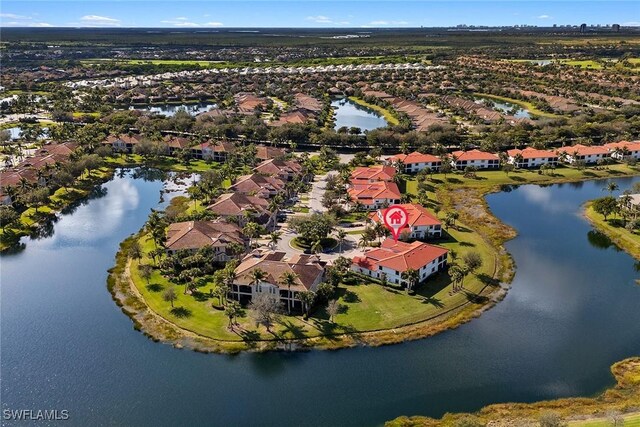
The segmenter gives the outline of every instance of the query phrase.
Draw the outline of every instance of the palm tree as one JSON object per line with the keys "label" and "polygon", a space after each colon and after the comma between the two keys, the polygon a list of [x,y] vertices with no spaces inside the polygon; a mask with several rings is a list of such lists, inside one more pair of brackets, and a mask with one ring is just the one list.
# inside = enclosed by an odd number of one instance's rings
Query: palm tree
{"label": "palm tree", "polygon": [[280,277],[280,280],[283,285],[287,286],[288,290],[287,298],[288,309],[288,313],[291,314],[291,301],[292,297],[291,290],[291,286],[296,284],[298,278],[297,274],[289,271],[285,271]]}
{"label": "palm tree", "polygon": [[310,250],[311,252],[315,254],[322,252],[323,248],[322,242],[321,240],[317,240],[311,245]]}
{"label": "palm tree", "polygon": [[253,238],[257,237],[259,229],[259,227],[257,223],[253,222],[248,222],[243,228],[243,232],[249,239],[249,245],[251,248],[253,241],[252,243]]}
{"label": "palm tree", "polygon": [[302,291],[298,293],[298,298],[302,301],[304,313],[308,318],[309,310],[315,299],[315,293],[312,291]]}
{"label": "palm tree", "polygon": [[257,268],[253,270],[249,274],[252,285],[256,286],[267,277],[267,273],[260,269],[261,268]]}
{"label": "palm tree", "polygon": [[613,193],[614,192],[620,189],[619,188],[618,184],[612,181],[611,181],[607,183],[607,184],[603,189],[603,191],[608,191],[610,195],[611,197]]}
{"label": "palm tree", "polygon": [[233,329],[234,319],[241,315],[242,311],[242,308],[238,301],[231,301],[226,307],[224,311],[226,316],[229,318],[229,322],[228,327],[229,329]]}
{"label": "palm tree", "polygon": [[360,247],[365,248],[372,242],[367,234],[363,234],[360,239],[359,242]]}
{"label": "palm tree", "polygon": [[339,252],[342,253],[342,247],[343,243],[347,236],[347,232],[343,229],[338,229],[336,233],[336,236],[338,240],[339,246]]}
{"label": "palm tree", "polygon": [[449,269],[449,274],[452,282],[452,286],[453,292],[457,292],[458,289],[457,284],[461,282],[464,276],[463,273],[462,269],[458,266],[456,265],[452,265]]}
{"label": "palm tree", "polygon": [[275,249],[275,246],[276,248],[278,243],[281,239],[281,235],[282,233],[277,231],[273,231],[275,232],[270,233],[269,238],[270,236],[270,244],[272,247],[272,249]]}
{"label": "palm tree", "polygon": [[419,278],[419,272],[412,268],[410,268],[403,272],[401,277],[407,281],[407,292],[411,291],[418,282]]}

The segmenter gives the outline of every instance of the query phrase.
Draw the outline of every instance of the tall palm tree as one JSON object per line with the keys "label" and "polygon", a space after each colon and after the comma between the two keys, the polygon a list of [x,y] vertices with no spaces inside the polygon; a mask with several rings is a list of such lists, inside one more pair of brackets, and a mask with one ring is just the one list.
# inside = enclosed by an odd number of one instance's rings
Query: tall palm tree
{"label": "tall palm tree", "polygon": [[272,250],[276,248],[278,243],[281,239],[281,235],[282,233],[277,231],[273,231],[275,232],[270,233],[269,238],[270,236],[270,245],[272,246]]}
{"label": "tall palm tree", "polygon": [[343,229],[338,229],[336,233],[336,236],[338,240],[339,246],[339,252],[342,253],[342,246],[347,236],[347,232]]}
{"label": "tall palm tree", "polygon": [[607,183],[607,184],[603,189],[603,191],[608,191],[610,196],[612,196],[613,192],[614,192],[620,189],[619,188],[618,184],[612,181],[611,181]]}
{"label": "tall palm tree", "polygon": [[310,250],[311,252],[315,254],[322,252],[323,248],[323,246],[321,240],[317,240],[311,245]]}
{"label": "tall palm tree", "polygon": [[267,277],[267,273],[261,269],[259,268],[255,268],[257,269],[252,270],[249,275],[251,280],[251,285],[252,283],[255,287],[256,286]]}
{"label": "tall palm tree", "polygon": [[407,292],[411,291],[418,282],[419,278],[419,272],[412,268],[410,268],[403,272],[401,277],[407,281]]}
{"label": "tall palm tree", "polygon": [[244,226],[242,230],[245,235],[249,238],[249,246],[251,247],[253,242],[252,240],[256,237],[257,237],[259,229],[257,223],[253,222],[249,222]]}
{"label": "tall palm tree", "polygon": [[291,314],[291,301],[292,297],[291,290],[291,286],[296,284],[298,278],[297,274],[289,271],[285,271],[280,277],[280,280],[283,285],[287,286],[288,290],[287,298],[288,309],[288,313]]}

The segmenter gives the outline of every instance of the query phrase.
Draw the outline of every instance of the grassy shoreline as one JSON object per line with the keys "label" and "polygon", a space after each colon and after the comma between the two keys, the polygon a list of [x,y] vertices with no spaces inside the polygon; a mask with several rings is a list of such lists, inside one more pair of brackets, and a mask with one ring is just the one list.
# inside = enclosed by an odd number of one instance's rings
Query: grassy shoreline
{"label": "grassy shoreline", "polygon": [[445,414],[440,420],[427,417],[400,417],[386,423],[386,427],[437,427],[454,426],[466,419],[475,421],[481,425],[490,425],[495,427],[520,426],[538,426],[538,420],[542,414],[549,412],[554,413],[564,421],[569,421],[572,427],[587,426],[592,427],[613,425],[607,421],[608,414],[612,411],[617,411],[627,420],[640,421],[640,357],[633,357],[617,363],[611,367],[611,372],[616,381],[615,385],[594,398],[583,398],[579,397],[559,399],[529,403],[505,403],[489,405],[472,414]]}
{"label": "grassy shoreline", "polygon": [[[251,351],[325,349],[336,349],[363,345],[378,346],[424,338],[459,326],[478,316],[498,303],[507,294],[515,269],[512,258],[504,248],[503,243],[516,236],[516,231],[504,224],[490,212],[485,196],[490,193],[500,191],[504,185],[547,184],[640,175],[640,170],[623,165],[613,165],[609,169],[581,171],[571,168],[561,168],[552,175],[545,175],[532,171],[516,171],[509,175],[498,171],[479,172],[476,178],[467,178],[457,174],[446,177],[435,175],[431,181],[434,185],[429,191],[429,199],[438,199],[443,210],[457,210],[460,214],[460,227],[473,229],[480,240],[473,244],[489,248],[484,253],[493,256],[490,285],[475,289],[476,295],[475,302],[467,301],[453,305],[430,316],[408,319],[402,324],[361,325],[351,330],[332,328],[326,335],[318,332],[327,326],[325,319],[314,324],[301,322],[291,317],[285,317],[290,329],[302,328],[305,333],[268,336],[263,332],[249,340],[242,340],[239,336],[212,335],[210,326],[203,323],[191,325],[180,319],[172,319],[166,307],[156,296],[155,305],[149,306],[143,283],[137,276],[135,265],[124,259],[119,268],[126,273],[121,277],[111,276],[109,280],[115,284],[117,290],[114,297],[140,329],[155,340],[204,352],[235,353],[241,351]],[[360,285],[360,289],[344,287],[359,294],[364,298],[373,298],[366,286]],[[415,181],[409,180],[406,184],[407,193],[416,195]],[[190,305],[188,310],[202,310]],[[119,299],[116,294],[128,296]],[[117,260],[124,256],[119,254]]]}
{"label": "grassy shoreline", "polygon": [[616,227],[610,224],[611,218],[609,221],[605,221],[601,216],[595,212],[592,206],[592,202],[587,202],[584,207],[583,216],[597,229],[608,237],[618,246],[637,260],[640,260],[640,235],[631,232],[622,227]]}
{"label": "grassy shoreline", "polygon": [[527,110],[531,115],[547,118],[558,118],[562,116],[555,114],[542,111],[538,109],[530,102],[496,95],[484,93],[474,93],[474,95],[489,98],[494,100],[507,102],[509,103],[516,104]]}
{"label": "grassy shoreline", "polygon": [[396,126],[399,124],[399,121],[393,113],[387,109],[377,105],[369,103],[358,97],[351,96],[347,98],[357,104],[375,111],[381,115],[389,124],[389,125]]}

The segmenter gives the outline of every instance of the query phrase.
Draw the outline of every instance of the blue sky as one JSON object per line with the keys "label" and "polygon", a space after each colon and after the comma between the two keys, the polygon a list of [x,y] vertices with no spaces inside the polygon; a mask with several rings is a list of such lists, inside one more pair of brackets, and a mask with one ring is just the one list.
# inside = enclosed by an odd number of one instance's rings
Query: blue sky
{"label": "blue sky", "polygon": [[177,28],[256,27],[386,27],[452,26],[458,24],[481,25],[533,25],[544,26],[587,23],[592,24],[618,24],[640,26],[640,2],[635,0],[621,1],[588,1],[580,0],[546,1],[537,0],[467,1],[454,0],[444,1],[357,1],[292,1],[276,0],[248,1],[239,0],[231,1],[202,0],[196,1],[129,0],[117,1],[82,0],[70,1],[42,0],[3,0],[0,4],[0,25],[4,27],[15,26],[45,27],[52,26],[91,27],[173,27]]}

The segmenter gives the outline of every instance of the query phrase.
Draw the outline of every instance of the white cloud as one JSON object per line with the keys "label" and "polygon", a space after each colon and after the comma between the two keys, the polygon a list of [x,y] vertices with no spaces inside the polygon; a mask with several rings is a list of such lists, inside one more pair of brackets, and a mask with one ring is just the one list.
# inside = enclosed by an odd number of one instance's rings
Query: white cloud
{"label": "white cloud", "polygon": [[31,20],[32,18],[28,16],[20,15],[9,13],[0,13],[0,18],[7,18],[17,20]]}
{"label": "white cloud", "polygon": [[13,27],[52,27],[52,25],[48,23],[39,21],[30,16],[21,15],[10,13],[0,13],[0,20],[9,19],[11,20],[6,22],[2,21],[2,26]]}
{"label": "white cloud", "polygon": [[392,21],[384,20],[374,20],[363,26],[365,27],[369,27],[390,26],[403,26],[408,25],[408,22],[406,21],[390,20]]}
{"label": "white cloud", "polygon": [[85,15],[80,18],[82,25],[91,26],[120,26],[120,20],[104,16],[94,15]]}
{"label": "white cloud", "polygon": [[187,17],[177,17],[176,18],[159,21],[163,24],[168,24],[175,27],[191,28],[204,27],[220,27],[224,25],[222,22],[214,21],[203,23],[198,23],[190,21]]}
{"label": "white cloud", "polygon": [[552,18],[551,16],[544,14],[543,15],[539,15],[538,18],[539,19],[548,19]]}
{"label": "white cloud", "polygon": [[305,19],[311,21],[318,23],[329,24],[333,23],[333,22],[329,17],[321,15],[316,15],[318,16],[309,16]]}

